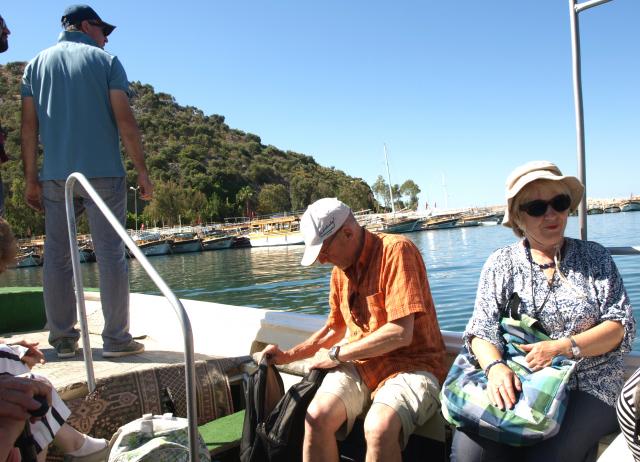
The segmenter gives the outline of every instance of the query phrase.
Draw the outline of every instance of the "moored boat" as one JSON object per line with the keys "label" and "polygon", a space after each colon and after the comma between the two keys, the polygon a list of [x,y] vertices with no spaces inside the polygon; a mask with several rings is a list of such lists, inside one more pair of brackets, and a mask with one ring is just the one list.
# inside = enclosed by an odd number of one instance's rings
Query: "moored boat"
{"label": "moored boat", "polygon": [[220,236],[208,235],[203,237],[201,241],[203,250],[219,250],[231,248],[234,242],[235,238],[234,236],[222,235]]}
{"label": "moored boat", "polygon": [[413,232],[421,230],[422,224],[422,218],[402,217],[395,217],[388,214],[386,215],[378,216],[378,218],[366,224],[365,223],[365,228],[375,233],[383,233],[396,234]]}
{"label": "moored boat", "polygon": [[192,232],[181,232],[172,235],[171,240],[171,252],[175,254],[180,253],[187,253],[198,252],[202,251],[202,244],[199,238]]}
{"label": "moored boat", "polygon": [[304,243],[302,234],[300,231],[300,218],[296,215],[290,215],[292,216],[278,217],[256,220],[250,222],[250,231],[246,236],[249,240],[252,247],[278,246],[285,245],[299,245]]}
{"label": "moored boat", "polygon": [[609,206],[604,208],[604,213],[617,213],[621,212],[621,208],[618,206],[612,205],[614,206]]}
{"label": "moored boat", "polygon": [[166,255],[171,253],[171,248],[170,241],[162,237],[157,233],[143,233],[134,237],[134,240],[145,256],[153,256]]}
{"label": "moored boat", "polygon": [[631,200],[622,205],[621,211],[624,212],[640,211],[640,201]]}
{"label": "moored boat", "polygon": [[23,252],[19,252],[16,258],[16,262],[13,268],[21,268],[41,266],[43,262],[43,258],[37,253],[33,250],[28,250]]}
{"label": "moored boat", "polygon": [[597,207],[592,207],[587,210],[587,214],[590,215],[592,215],[603,214],[604,212],[603,208]]}

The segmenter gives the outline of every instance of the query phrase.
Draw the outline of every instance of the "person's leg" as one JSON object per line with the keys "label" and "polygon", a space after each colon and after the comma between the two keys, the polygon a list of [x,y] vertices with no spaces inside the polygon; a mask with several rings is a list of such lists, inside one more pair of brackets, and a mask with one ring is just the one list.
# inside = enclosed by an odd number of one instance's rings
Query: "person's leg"
{"label": "person's leg", "polygon": [[347,419],[346,409],[342,400],[333,394],[325,393],[317,393],[307,409],[307,414],[305,420],[305,432],[303,446],[303,460],[308,461],[338,461],[339,457],[338,449],[335,434]]}
{"label": "person's leg", "polygon": [[65,455],[77,457],[82,457],[101,452],[106,452],[109,443],[104,439],[93,438],[78,431],[76,429],[65,423],[56,434],[53,442]]}
{"label": "person's leg", "polygon": [[63,340],[77,342],[80,333],[74,328],[77,320],[76,301],[73,286],[73,278],[64,199],[64,181],[43,181],[42,186],[42,196],[45,215],[45,230],[46,234],[44,255],[43,276],[43,287],[45,308],[49,332],[49,343],[55,347]]}
{"label": "person's leg", "polygon": [[534,446],[527,453],[526,461],[563,462],[583,462],[596,461],[598,440],[602,437],[618,430],[616,414],[614,406],[610,406],[592,395],[582,391],[575,390],[570,392],[569,403],[558,434],[553,437]]}
{"label": "person's leg", "polygon": [[456,430],[454,433],[451,451],[451,462],[511,462],[519,460],[518,455],[518,449],[486,439],[477,435]]}
{"label": "person's leg", "polygon": [[339,456],[336,438],[343,439],[349,434],[356,418],[363,410],[368,401],[369,391],[359,376],[353,364],[343,364],[327,373],[313,400],[308,407],[305,422],[305,432],[303,446],[303,461],[337,461]]}
{"label": "person's leg", "polygon": [[389,406],[377,403],[373,403],[365,418],[364,427],[366,446],[366,462],[372,462],[376,461],[401,462],[402,459],[401,454],[402,449],[401,444],[402,422],[397,412]]}
{"label": "person's leg", "polygon": [[[85,191],[78,192],[82,196],[86,208],[95,252],[99,270],[100,289],[102,308],[105,321],[104,329],[102,333],[105,351],[117,351],[128,345],[132,339],[129,333],[129,296],[128,267],[125,255],[123,242]],[[94,178],[89,181],[120,223],[124,226],[126,207],[126,183],[124,178]]]}
{"label": "person's leg", "polygon": [[371,407],[365,419],[364,427],[367,446],[367,461],[379,460],[400,461],[402,452],[415,428],[423,424],[439,409],[439,402],[438,398],[439,386],[437,379],[431,373],[423,371],[416,371],[409,373],[402,373],[386,381],[376,394]]}

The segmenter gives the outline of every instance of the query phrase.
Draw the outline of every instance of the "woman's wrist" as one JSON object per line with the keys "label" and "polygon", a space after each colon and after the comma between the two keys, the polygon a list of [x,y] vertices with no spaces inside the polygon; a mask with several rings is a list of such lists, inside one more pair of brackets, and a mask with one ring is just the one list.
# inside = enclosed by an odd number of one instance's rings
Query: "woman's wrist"
{"label": "woman's wrist", "polygon": [[572,359],[573,355],[572,350],[572,345],[571,341],[569,337],[563,337],[555,341],[557,346],[556,349],[556,353],[554,356],[562,355]]}
{"label": "woman's wrist", "polygon": [[499,364],[501,364],[509,367],[504,359],[500,358],[490,362],[484,369],[485,376],[488,378],[490,370],[495,366]]}

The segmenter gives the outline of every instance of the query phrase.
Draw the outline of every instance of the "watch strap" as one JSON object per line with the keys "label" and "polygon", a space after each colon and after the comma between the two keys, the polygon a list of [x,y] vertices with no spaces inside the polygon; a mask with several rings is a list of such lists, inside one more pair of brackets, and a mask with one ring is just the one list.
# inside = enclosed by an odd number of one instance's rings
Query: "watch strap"
{"label": "watch strap", "polygon": [[571,344],[571,349],[574,360],[575,359],[579,358],[581,355],[581,350],[574,338],[572,336],[568,337]]}
{"label": "watch strap", "polygon": [[329,349],[328,355],[329,357],[334,363],[339,364],[342,362],[338,357],[340,350],[340,345],[336,345]]}

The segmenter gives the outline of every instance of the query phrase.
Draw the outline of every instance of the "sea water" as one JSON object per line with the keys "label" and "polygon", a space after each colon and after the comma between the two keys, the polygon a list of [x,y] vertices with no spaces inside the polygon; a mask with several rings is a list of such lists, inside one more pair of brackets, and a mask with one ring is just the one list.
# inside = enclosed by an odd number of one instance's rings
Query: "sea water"
{"label": "sea water", "polygon": [[[327,305],[331,267],[316,265],[304,268],[299,263],[304,249],[301,245],[265,248],[247,248],[153,257],[149,259],[159,273],[179,297],[243,306],[319,314],[328,313]],[[472,311],[480,271],[486,259],[495,249],[517,241],[511,230],[502,226],[478,226],[472,227],[425,231],[406,234],[419,248],[424,258],[441,329],[462,331]],[[640,246],[640,212],[623,213],[588,216],[589,239],[607,246]],[[636,314],[636,319],[640,320],[640,256],[614,256]],[[0,286],[41,286],[42,268],[10,269],[0,276]],[[160,294],[137,261],[130,260],[130,284],[132,292]],[[98,268],[96,263],[82,264],[84,287],[98,287]],[[578,237],[578,217],[569,217],[566,236]],[[635,342],[635,349],[640,351],[640,338]]]}

